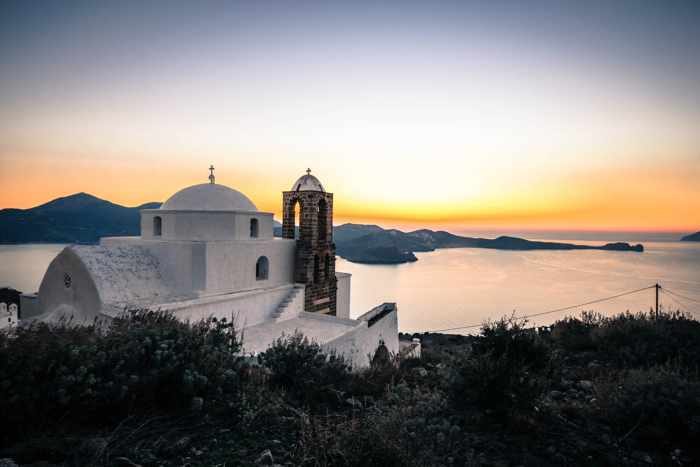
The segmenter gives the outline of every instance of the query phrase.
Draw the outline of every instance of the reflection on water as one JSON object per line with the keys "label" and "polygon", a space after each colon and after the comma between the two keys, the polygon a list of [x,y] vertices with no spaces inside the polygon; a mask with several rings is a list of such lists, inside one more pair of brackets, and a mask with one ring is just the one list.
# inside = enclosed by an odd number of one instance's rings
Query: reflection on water
{"label": "reflection on water", "polygon": [[[519,315],[537,313],[659,283],[683,295],[700,298],[700,244],[675,242],[645,243],[646,252],[642,253],[598,251],[539,251],[519,252],[482,249],[449,249],[417,254],[419,262],[394,266],[360,265],[338,259],[337,270],[353,273],[351,306],[354,317],[382,302],[393,301],[398,302],[400,328],[404,331],[420,331],[446,328],[479,322],[515,312]],[[26,292],[36,291],[47,266],[64,245],[22,245],[18,246],[0,246],[0,286],[8,285]],[[606,313],[647,310],[654,304],[654,290],[649,291],[593,306],[594,310]],[[681,305],[662,293],[662,306],[678,309]],[[534,323],[545,324],[570,312],[539,317]],[[682,303],[683,310],[700,312],[700,304]]]}
{"label": "reflection on water", "polygon": [[[585,302],[658,283],[682,294],[700,298],[700,244],[676,243],[647,243],[645,253],[597,251],[535,251],[521,252],[480,249],[453,249],[417,254],[419,262],[396,266],[376,266],[355,264],[339,259],[336,269],[352,273],[352,312],[355,317],[381,300],[398,302],[400,328],[404,331],[420,331],[476,324],[514,312],[518,315],[532,314]],[[651,290],[585,308],[607,313],[647,310],[654,305],[654,291]],[[544,316],[531,321],[537,324],[547,324],[565,315],[579,313],[575,310]],[[661,307],[682,308],[671,297],[661,293]],[[684,303],[682,309],[700,313],[700,304]]]}

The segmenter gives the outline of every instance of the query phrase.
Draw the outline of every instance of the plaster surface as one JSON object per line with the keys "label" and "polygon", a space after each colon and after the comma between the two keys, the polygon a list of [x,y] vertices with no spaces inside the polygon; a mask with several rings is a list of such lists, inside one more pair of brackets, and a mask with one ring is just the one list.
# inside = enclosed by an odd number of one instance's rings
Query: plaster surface
{"label": "plaster surface", "polygon": [[[326,342],[323,347],[327,349],[332,349],[341,354],[350,362],[353,368],[362,368],[368,366],[376,350],[380,344],[384,344],[391,354],[395,355],[399,353],[397,310],[395,304],[384,304],[377,307],[358,318],[358,322],[363,323],[352,330]],[[368,320],[381,312],[383,317],[370,325]]]}
{"label": "plaster surface", "polygon": [[337,284],[337,307],[336,316],[347,319],[350,318],[351,280],[351,274],[342,272],[336,272]]}
{"label": "plaster surface", "polygon": [[278,338],[283,335],[290,336],[300,332],[311,341],[321,344],[338,337],[361,325],[361,323],[348,320],[325,320],[315,319],[315,314],[302,311],[297,318],[276,322],[267,322],[244,329],[243,340],[244,353],[254,354],[264,351]]}

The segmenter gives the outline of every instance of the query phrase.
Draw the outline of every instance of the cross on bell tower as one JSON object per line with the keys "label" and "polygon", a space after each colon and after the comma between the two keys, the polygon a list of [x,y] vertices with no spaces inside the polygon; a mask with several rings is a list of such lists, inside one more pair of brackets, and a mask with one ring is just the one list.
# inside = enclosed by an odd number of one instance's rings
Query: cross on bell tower
{"label": "cross on bell tower", "polygon": [[210,173],[209,177],[208,177],[211,184],[214,184],[215,182],[215,178],[214,171],[215,169],[213,165],[210,165],[209,169]]}

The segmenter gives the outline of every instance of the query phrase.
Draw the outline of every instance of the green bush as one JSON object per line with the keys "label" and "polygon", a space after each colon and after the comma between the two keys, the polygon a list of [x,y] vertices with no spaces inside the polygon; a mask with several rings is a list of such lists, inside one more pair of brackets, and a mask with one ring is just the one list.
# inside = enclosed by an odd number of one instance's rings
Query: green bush
{"label": "green bush", "polygon": [[583,312],[579,318],[573,317],[566,317],[551,326],[551,338],[560,347],[570,352],[593,351],[596,347],[593,341],[592,330],[598,327],[604,320],[604,316],[590,312]]}
{"label": "green bush", "polygon": [[196,396],[202,398],[202,403],[212,406],[225,395],[237,392],[239,359],[236,355],[240,348],[236,334],[230,322],[209,319],[193,325],[179,321],[169,313],[136,309],[116,318],[107,326],[94,325],[80,326],[65,320],[55,324],[37,323],[17,328],[13,334],[2,334],[0,338],[0,389],[5,396],[0,399],[0,415],[5,440],[28,432],[47,430],[58,424],[64,425],[103,426],[133,414],[175,411],[189,408]]}
{"label": "green bush", "polygon": [[292,401],[309,406],[315,409],[327,406],[337,406],[344,403],[346,393],[351,380],[350,367],[343,358],[332,353],[325,354],[319,345],[310,341],[300,333],[289,336],[283,336],[277,339],[270,348],[258,356],[259,363],[270,370],[270,383],[275,387],[284,389]]}
{"label": "green bush", "polygon": [[[255,361],[239,359],[241,346],[230,322],[212,320],[192,325],[180,322],[168,313],[135,311],[107,325],[35,324],[0,335],[0,427],[0,457],[11,457],[19,463],[46,461],[68,465],[130,465],[125,459],[140,465],[253,465],[268,449],[278,465],[637,465],[652,462],[659,465],[697,465],[700,458],[700,382],[697,369],[700,352],[700,324],[677,314],[662,315],[658,320],[647,314],[605,317],[591,313],[557,322],[548,333],[526,329],[525,322],[506,318],[484,326],[479,336],[424,334],[422,359],[397,360],[386,353],[374,359],[370,367],[352,373],[346,362],[297,334],[279,339]],[[201,410],[187,410],[194,401]]]}
{"label": "green bush", "polygon": [[661,313],[657,318],[652,312],[647,313],[625,313],[610,317],[592,313],[583,313],[580,318],[567,318],[556,323],[552,327],[551,337],[555,345],[570,353],[590,351],[595,359],[612,364],[619,368],[648,368],[670,362],[679,362],[691,372],[697,371],[700,360],[700,323],[680,313]]}
{"label": "green bush", "polygon": [[352,467],[377,466],[398,467],[416,465],[396,439],[398,429],[395,422],[391,428],[381,417],[315,416],[303,423],[294,457],[294,464],[304,466],[343,466]]}
{"label": "green bush", "polygon": [[358,398],[369,396],[378,398],[383,396],[389,387],[393,385],[399,381],[403,380],[408,368],[413,364],[416,359],[403,360],[404,366],[400,368],[400,361],[396,355],[391,355],[385,346],[381,345],[372,359],[368,368],[357,370],[352,373],[351,383],[349,389],[349,395]]}
{"label": "green bush", "polygon": [[649,369],[625,371],[596,382],[596,391],[602,411],[597,416],[603,418],[599,421],[611,426],[617,438],[631,445],[631,449],[641,449],[646,450],[652,448],[665,454],[679,448],[696,459],[700,456],[700,382],[686,379],[677,369],[670,366],[662,366]]}
{"label": "green bush", "polygon": [[458,362],[452,389],[453,397],[457,407],[487,409],[499,417],[509,417],[515,410],[526,411],[531,410],[535,401],[549,384],[554,366],[550,348],[543,338],[533,330],[524,329],[526,322],[507,318],[483,326],[481,335],[474,340],[471,353]]}
{"label": "green bush", "polygon": [[700,323],[680,313],[663,313],[657,318],[651,312],[634,314],[627,313],[603,320],[600,326],[592,330],[592,336],[600,357],[609,359],[619,367],[630,368],[646,368],[674,361],[681,362],[693,371],[697,370],[700,359]]}
{"label": "green bush", "polygon": [[459,425],[459,417],[450,415],[450,406],[444,394],[439,391],[425,390],[403,383],[388,387],[383,398],[348,414],[315,415],[306,420],[302,425],[294,461],[295,465],[324,465],[353,466],[384,465],[388,466],[435,465],[464,465],[469,445],[465,445],[463,432]]}

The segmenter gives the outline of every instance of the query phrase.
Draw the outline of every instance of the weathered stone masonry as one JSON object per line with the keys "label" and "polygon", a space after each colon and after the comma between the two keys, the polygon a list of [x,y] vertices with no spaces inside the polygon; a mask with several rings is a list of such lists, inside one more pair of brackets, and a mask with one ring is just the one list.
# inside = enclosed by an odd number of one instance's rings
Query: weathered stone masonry
{"label": "weathered stone masonry", "polygon": [[305,311],[336,315],[337,283],[335,272],[335,245],[333,241],[333,194],[322,191],[289,191],[283,193],[283,238],[295,239],[295,209],[299,214],[299,234],[297,240],[295,272],[295,282],[306,284],[305,295]]}

